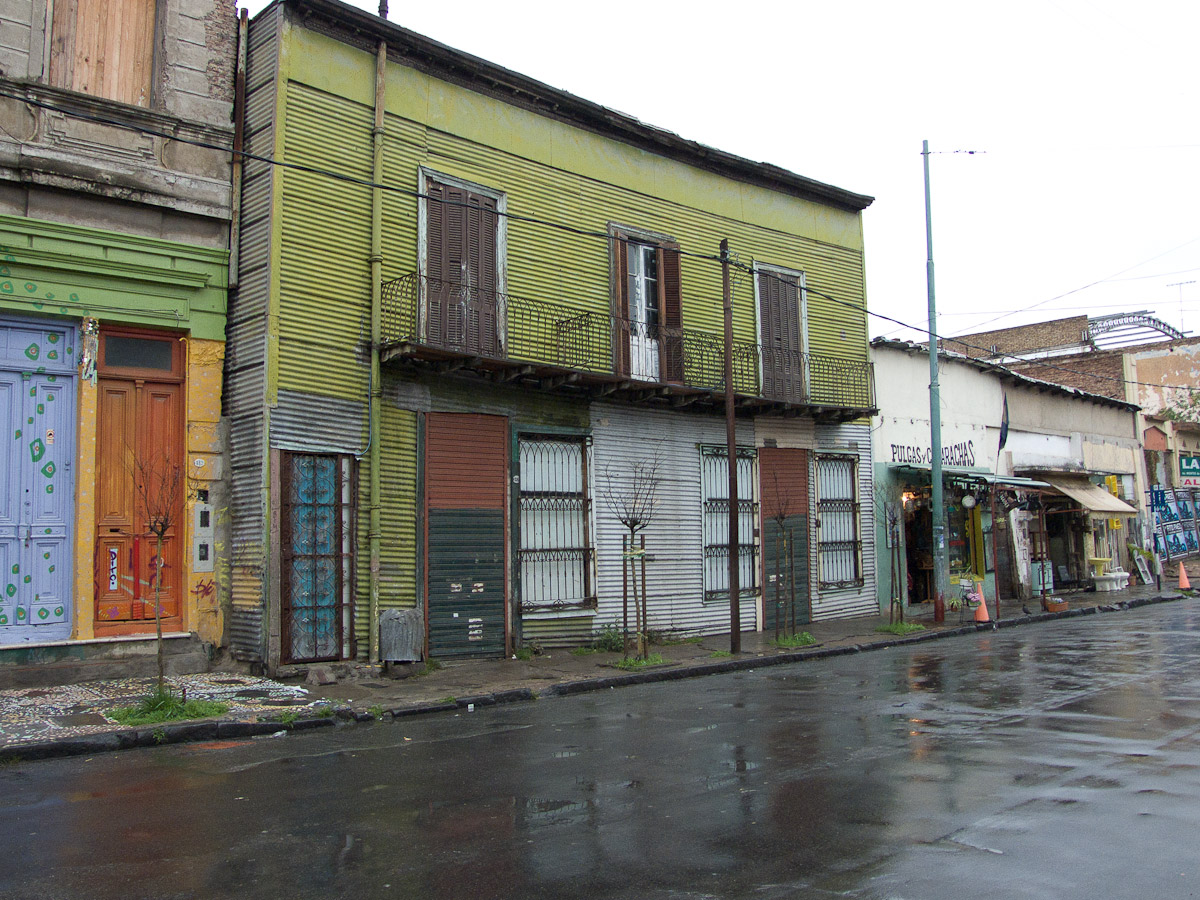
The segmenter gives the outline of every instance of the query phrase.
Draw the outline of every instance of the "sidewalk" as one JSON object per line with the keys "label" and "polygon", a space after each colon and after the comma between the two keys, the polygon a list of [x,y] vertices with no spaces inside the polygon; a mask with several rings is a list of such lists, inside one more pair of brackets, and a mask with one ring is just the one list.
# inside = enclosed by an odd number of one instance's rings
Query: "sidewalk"
{"label": "sidewalk", "polygon": [[[742,634],[740,655],[729,657],[729,634],[652,647],[665,664],[628,673],[615,667],[620,653],[573,653],[568,649],[554,649],[525,660],[507,659],[447,661],[431,671],[402,678],[389,677],[378,667],[350,663],[311,667],[309,682],[336,674],[333,684],[302,684],[221,672],[168,678],[175,692],[186,688],[187,698],[220,700],[231,705],[228,713],[217,719],[123,728],[106,717],[107,710],[135,703],[153,682],[148,679],[91,682],[71,686],[0,691],[0,760],[12,761],[91,753],[163,743],[234,740],[458,709],[791,663],[974,632],[980,627],[948,610],[945,623],[934,624],[931,603],[911,607],[906,620],[924,626],[925,630],[903,638],[875,631],[887,616],[821,621],[803,627],[817,642],[802,649],[784,650],[773,647],[774,630]],[[999,628],[1183,599],[1177,590],[1137,587],[1118,592],[1065,595],[1069,608],[1066,612],[1042,613],[1036,601],[1027,605],[1033,615],[1023,615],[1018,604],[1006,604]]]}

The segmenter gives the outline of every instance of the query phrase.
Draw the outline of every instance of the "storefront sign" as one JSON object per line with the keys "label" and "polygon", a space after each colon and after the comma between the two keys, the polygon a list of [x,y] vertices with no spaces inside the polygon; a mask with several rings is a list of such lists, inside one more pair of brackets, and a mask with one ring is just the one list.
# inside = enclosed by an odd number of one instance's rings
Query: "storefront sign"
{"label": "storefront sign", "polygon": [[1200,455],[1194,454],[1181,454],[1179,456],[1179,473],[1181,486],[1200,487]]}
{"label": "storefront sign", "polygon": [[[974,441],[968,440],[942,447],[941,453],[942,465],[947,466],[972,467],[976,464]],[[890,444],[891,462],[901,464],[932,465],[932,448],[894,443]],[[1200,469],[1197,476],[1200,477]]]}

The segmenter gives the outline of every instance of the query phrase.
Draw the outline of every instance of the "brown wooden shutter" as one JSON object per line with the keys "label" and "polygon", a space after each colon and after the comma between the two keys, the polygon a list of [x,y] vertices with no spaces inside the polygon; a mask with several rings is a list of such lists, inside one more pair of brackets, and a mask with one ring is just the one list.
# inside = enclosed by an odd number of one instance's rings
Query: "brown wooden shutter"
{"label": "brown wooden shutter", "polygon": [[659,248],[659,286],[661,378],[663,382],[682,383],[684,379],[684,369],[681,294],[681,256],[678,244],[665,244]]}
{"label": "brown wooden shutter", "polygon": [[628,237],[618,231],[613,237],[614,283],[614,319],[616,326],[613,330],[614,342],[614,358],[616,362],[618,374],[628,376],[631,372],[628,283]]}
{"label": "brown wooden shutter", "polygon": [[763,394],[774,399],[802,403],[804,362],[801,351],[799,288],[796,277],[761,270],[758,275],[763,385]]}
{"label": "brown wooden shutter", "polygon": [[426,290],[427,316],[426,338],[429,343],[494,356],[500,355],[500,336],[497,257],[498,205],[495,198],[483,196],[455,186],[432,182],[427,189]]}
{"label": "brown wooden shutter", "polygon": [[471,206],[467,211],[470,219],[469,230],[473,243],[470,249],[468,264],[472,269],[471,278],[473,289],[472,315],[479,318],[470,324],[473,338],[472,347],[488,355],[500,356],[500,346],[497,250],[497,204],[495,199],[472,194],[470,198]]}

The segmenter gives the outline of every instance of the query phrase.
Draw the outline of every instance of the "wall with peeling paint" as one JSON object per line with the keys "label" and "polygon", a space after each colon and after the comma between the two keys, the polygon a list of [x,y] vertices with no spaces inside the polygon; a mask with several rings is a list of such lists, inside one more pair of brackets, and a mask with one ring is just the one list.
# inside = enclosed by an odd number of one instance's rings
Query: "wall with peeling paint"
{"label": "wall with peeling paint", "polygon": [[[76,346],[68,349],[76,387],[74,477],[70,633],[73,641],[95,638],[97,443],[98,390],[86,371],[81,325],[89,317],[105,325],[153,326],[177,334],[187,342],[185,419],[186,423],[187,496],[185,517],[182,627],[218,644],[223,631],[222,594],[218,587],[219,564],[210,572],[193,571],[191,547],[198,492],[206,489],[217,510],[224,501],[224,457],[220,419],[224,356],[224,320],[228,255],[225,251],[20,217],[0,216],[0,312],[27,322],[66,322],[75,326]],[[131,631],[154,631],[153,619],[129,626]]]}

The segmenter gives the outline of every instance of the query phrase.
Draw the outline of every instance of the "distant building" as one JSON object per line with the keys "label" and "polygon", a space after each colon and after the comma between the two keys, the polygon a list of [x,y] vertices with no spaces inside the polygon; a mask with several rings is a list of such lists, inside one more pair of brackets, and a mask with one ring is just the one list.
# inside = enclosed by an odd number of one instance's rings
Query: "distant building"
{"label": "distant building", "polygon": [[[1139,407],[1137,432],[1145,450],[1146,486],[1136,502],[1145,510],[1146,534],[1138,536],[1170,559],[1200,553],[1200,523],[1192,515],[1200,488],[1200,337],[1190,337],[1144,311],[1095,317],[1079,316],[951,338],[943,342],[944,348],[1000,364],[1031,377],[1130,402]],[[1151,510],[1148,488],[1163,487],[1163,505]]]}

